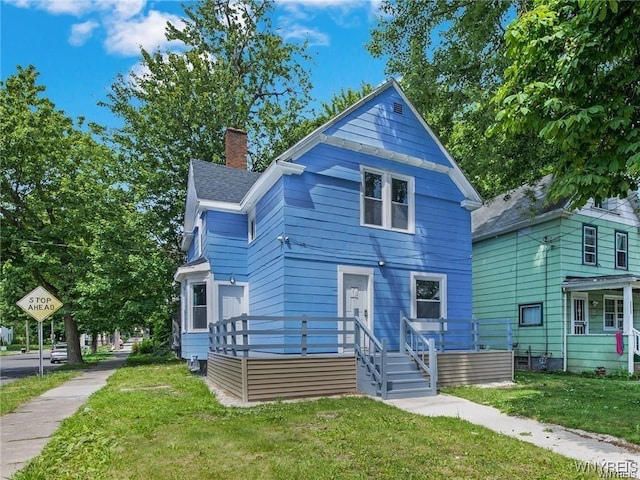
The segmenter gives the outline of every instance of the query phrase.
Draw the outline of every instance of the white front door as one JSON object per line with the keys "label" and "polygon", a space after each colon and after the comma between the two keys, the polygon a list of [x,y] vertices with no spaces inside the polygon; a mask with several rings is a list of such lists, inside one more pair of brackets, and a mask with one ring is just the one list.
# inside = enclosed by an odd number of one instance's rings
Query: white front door
{"label": "white front door", "polygon": [[[353,267],[341,267],[339,271],[340,294],[338,306],[339,306],[338,316],[343,317],[358,317],[367,327],[373,333],[373,316],[370,292],[372,288],[373,278],[373,272],[366,269],[360,269]],[[353,335],[345,335],[340,336],[339,341],[347,347],[341,347],[339,351],[352,350],[348,345],[353,344],[354,339]],[[344,327],[348,330],[353,330],[353,322],[348,322]]]}
{"label": "white front door", "polygon": [[345,317],[358,317],[366,324],[369,329],[372,328],[369,309],[369,300],[368,289],[369,277],[366,275],[350,274],[343,274],[343,311]]}
{"label": "white front door", "polygon": [[[218,290],[218,316],[219,320],[225,320],[231,318],[236,317],[248,312],[246,307],[245,296],[245,287],[240,285],[219,285]],[[242,337],[238,337],[235,341],[239,344],[243,344]],[[236,322],[236,329],[240,330],[242,326],[241,322]]]}
{"label": "white front door", "polygon": [[588,318],[588,294],[584,293],[572,293],[572,333],[575,335],[584,335],[589,333]]}

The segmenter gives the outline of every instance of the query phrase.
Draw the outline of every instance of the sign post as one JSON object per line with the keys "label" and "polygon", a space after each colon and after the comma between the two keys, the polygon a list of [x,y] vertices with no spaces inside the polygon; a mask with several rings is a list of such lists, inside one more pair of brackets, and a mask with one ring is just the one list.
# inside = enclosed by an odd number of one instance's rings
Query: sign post
{"label": "sign post", "polygon": [[43,377],[43,331],[42,322],[64,305],[63,303],[41,286],[38,287],[23,297],[17,304],[21,308],[32,317],[38,321],[39,353],[39,376]]}

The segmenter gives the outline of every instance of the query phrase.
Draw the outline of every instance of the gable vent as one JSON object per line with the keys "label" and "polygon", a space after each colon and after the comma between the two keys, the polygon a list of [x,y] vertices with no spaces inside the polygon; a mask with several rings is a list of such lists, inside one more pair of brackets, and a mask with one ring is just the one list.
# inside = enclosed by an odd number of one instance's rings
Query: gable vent
{"label": "gable vent", "polygon": [[393,112],[396,114],[402,115],[403,113],[403,106],[402,104],[397,102],[393,102]]}

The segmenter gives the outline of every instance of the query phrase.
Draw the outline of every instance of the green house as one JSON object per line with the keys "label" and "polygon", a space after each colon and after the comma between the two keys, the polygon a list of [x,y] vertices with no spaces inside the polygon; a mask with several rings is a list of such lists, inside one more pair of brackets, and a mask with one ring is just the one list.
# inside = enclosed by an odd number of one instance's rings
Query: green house
{"label": "green house", "polygon": [[565,201],[551,203],[545,202],[545,195],[552,178],[548,175],[533,186],[525,186],[493,199],[472,213],[473,231],[473,313],[476,318],[507,318],[512,320],[514,355],[517,368],[579,372],[592,371],[609,374],[620,371],[632,373],[640,370],[640,203],[637,191],[623,199],[617,198],[598,203],[590,202],[579,210],[570,211]]}

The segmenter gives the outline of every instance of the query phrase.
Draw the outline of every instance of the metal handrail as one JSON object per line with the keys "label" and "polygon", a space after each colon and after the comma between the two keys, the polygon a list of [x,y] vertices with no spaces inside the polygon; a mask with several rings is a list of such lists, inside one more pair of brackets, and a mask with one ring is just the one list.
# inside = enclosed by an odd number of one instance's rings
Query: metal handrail
{"label": "metal handrail", "polygon": [[[248,357],[251,351],[260,351],[267,352],[271,351],[294,350],[300,355],[305,356],[314,349],[318,349],[330,351],[339,348],[352,348],[352,344],[346,340],[354,331],[346,326],[354,319],[346,317],[339,318],[333,317],[274,317],[241,315],[209,324],[210,344],[211,351],[230,355]],[[264,322],[259,328],[248,326],[251,321]],[[322,340],[333,336],[344,339],[342,342],[334,340]],[[277,326],[279,322],[283,326]]]}
{"label": "metal handrail", "polygon": [[439,318],[421,318],[419,319],[408,319],[413,325],[422,324],[423,328],[418,331],[427,338],[435,336],[435,344],[438,351],[451,350],[473,350],[477,351],[486,349],[513,350],[513,343],[512,324],[510,319],[490,319],[486,320]]}
{"label": "metal handrail", "polygon": [[[401,312],[400,325],[400,347],[402,352],[407,352],[421,370],[429,376],[429,384],[433,394],[437,394],[437,353],[435,347],[435,342],[433,339],[424,337],[413,325],[410,320]],[[425,355],[428,355],[429,361],[429,366],[424,361]]]}
{"label": "metal handrail", "polygon": [[382,399],[387,399],[387,374],[386,363],[387,349],[385,340],[379,341],[365,324],[357,317],[355,317],[354,328],[354,349],[358,361],[362,363],[367,372],[375,382],[376,388]]}

